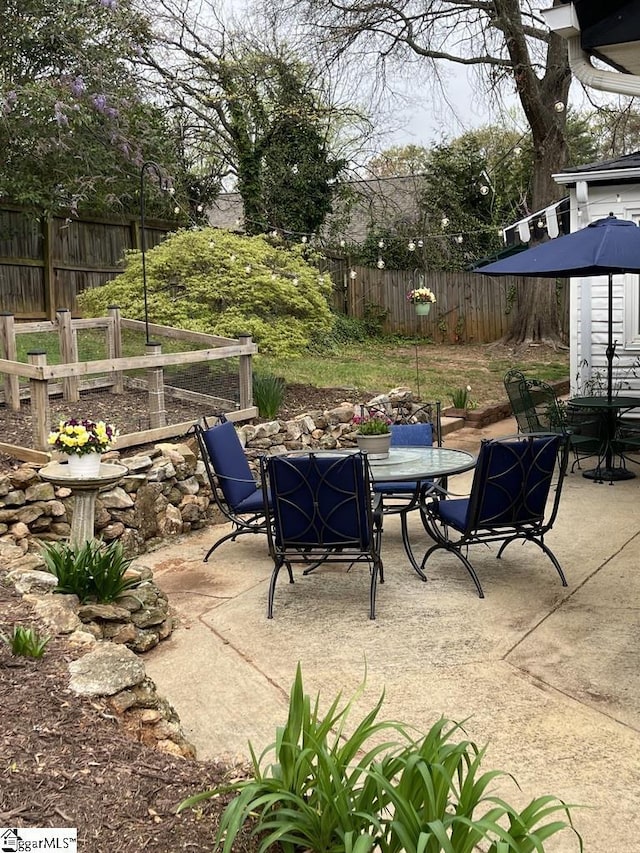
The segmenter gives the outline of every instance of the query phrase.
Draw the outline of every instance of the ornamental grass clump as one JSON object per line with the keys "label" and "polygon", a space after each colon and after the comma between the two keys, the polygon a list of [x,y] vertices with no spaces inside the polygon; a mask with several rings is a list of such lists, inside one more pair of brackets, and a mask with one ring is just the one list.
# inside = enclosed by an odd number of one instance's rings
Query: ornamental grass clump
{"label": "ornamental grass clump", "polygon": [[255,373],[253,377],[253,392],[254,402],[258,409],[259,416],[268,419],[275,419],[284,401],[286,390],[286,384],[284,378],[268,373]]}
{"label": "ornamental grass clump", "polygon": [[238,793],[222,814],[213,849],[232,853],[234,842],[244,825],[250,822],[252,835],[259,838],[259,853],[277,846],[285,853],[309,850],[319,853],[368,853],[375,848],[382,853],[512,853],[543,853],[545,840],[565,829],[574,833],[581,851],[583,841],[572,825],[569,807],[551,795],[533,799],[521,812],[488,791],[495,778],[511,776],[500,771],[481,771],[486,751],[465,738],[457,743],[454,738],[464,731],[459,724],[440,718],[423,737],[416,738],[411,729],[399,722],[377,720],[384,696],[348,734],[347,719],[364,686],[340,709],[340,694],[322,717],[319,712],[319,695],[313,704],[303,690],[301,670],[298,663],[285,726],[276,730],[276,740],[258,759],[250,744],[253,777],[192,796],[179,805],[179,811],[221,794]]}
{"label": "ornamental grass clump", "polygon": [[114,601],[127,590],[139,583],[139,578],[135,576],[126,577],[126,573],[131,563],[131,559],[125,558],[122,545],[116,541],[105,547],[101,542],[88,540],[80,546],[63,543],[44,543],[43,548],[43,557],[46,569],[57,578],[58,582],[54,592],[77,595],[81,603],[92,601],[100,603],[108,603]]}
{"label": "ornamental grass clump", "polygon": [[36,628],[15,625],[9,635],[0,632],[0,640],[10,647],[11,651],[14,656],[21,656],[37,659],[41,658],[51,637],[42,637]]}

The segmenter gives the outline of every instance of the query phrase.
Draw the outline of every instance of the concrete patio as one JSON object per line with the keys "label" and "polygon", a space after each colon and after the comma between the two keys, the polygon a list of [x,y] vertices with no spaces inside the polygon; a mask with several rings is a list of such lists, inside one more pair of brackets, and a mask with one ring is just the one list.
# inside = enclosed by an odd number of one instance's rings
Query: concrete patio
{"label": "concrete patio", "polygon": [[[640,850],[638,823],[640,812],[640,478],[611,485],[593,483],[577,473],[568,476],[556,526],[546,539],[564,568],[570,586],[563,588],[553,566],[536,546],[513,544],[498,562],[493,551],[478,546],[471,555],[487,596],[481,601],[463,566],[451,555],[437,553],[429,564],[428,583],[422,583],[406,561],[397,518],[386,518],[383,547],[386,582],[378,588],[376,621],[368,620],[368,579],[365,567],[346,573],[341,565],[289,583],[281,576],[276,590],[274,620],[266,620],[267,586],[272,567],[263,537],[246,536],[222,546],[207,565],[201,560],[217,534],[206,530],[144,557],[174,606],[181,623],[171,638],[144,657],[148,673],[176,709],[201,758],[245,758],[249,739],[258,753],[274,740],[275,728],[286,719],[288,691],[300,660],[307,693],[320,693],[325,707],[339,691],[350,698],[366,674],[366,687],[353,712],[354,724],[385,690],[382,718],[403,720],[423,732],[441,715],[464,723],[466,735],[480,745],[489,744],[483,768],[513,772],[521,790],[507,777],[497,782],[494,790],[516,805],[548,793],[583,807],[572,810],[575,824],[583,836],[586,851],[629,853]],[[513,423],[507,420],[482,431],[465,429],[447,436],[446,445],[476,451],[480,437],[515,432]],[[547,843],[548,851],[578,851],[577,839],[565,831]],[[453,478],[449,487],[463,493],[473,474]],[[418,518],[412,526],[414,543],[428,542]]]}

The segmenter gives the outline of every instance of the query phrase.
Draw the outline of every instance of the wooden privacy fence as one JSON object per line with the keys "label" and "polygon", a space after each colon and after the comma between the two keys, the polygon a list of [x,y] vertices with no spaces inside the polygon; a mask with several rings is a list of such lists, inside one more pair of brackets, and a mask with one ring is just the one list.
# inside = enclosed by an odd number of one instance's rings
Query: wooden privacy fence
{"label": "wooden privacy fence", "polygon": [[[103,218],[66,218],[62,216],[44,216],[17,206],[3,205],[0,209],[0,279],[3,310],[10,311],[19,319],[54,319],[57,306],[66,306],[77,316],[76,297],[80,292],[103,284],[122,272],[122,263],[126,250],[140,249],[140,224],[138,219],[114,220]],[[166,235],[178,227],[176,223],[145,219],[145,247],[151,248],[163,240]]]}
{"label": "wooden privacy fence", "polygon": [[[486,343],[498,340],[507,333],[517,285],[528,280],[515,277],[493,278],[470,272],[449,273],[388,270],[354,266],[343,269],[341,285],[336,286],[335,307],[349,316],[363,318],[371,311],[384,314],[384,332],[428,337],[441,343],[475,342]],[[417,316],[414,307],[405,297],[411,289],[422,285],[431,288],[437,299],[428,316]],[[568,327],[568,287],[563,286],[560,295],[561,330],[566,331]],[[333,271],[334,280],[339,282],[341,275]],[[352,278],[351,269],[356,273]]]}
{"label": "wooden privacy fence", "polygon": [[[254,418],[259,413],[253,405],[252,376],[252,357],[258,350],[249,335],[240,336],[237,340],[150,324],[148,329],[153,335],[193,343],[207,348],[163,354],[161,343],[147,342],[144,355],[122,357],[122,331],[127,328],[144,336],[145,322],[121,318],[118,307],[112,307],[107,317],[73,320],[69,309],[58,309],[55,322],[47,321],[15,324],[13,314],[0,314],[0,373],[3,377],[2,403],[6,410],[19,411],[23,401],[30,401],[33,448],[0,442],[0,450],[21,460],[46,463],[49,459],[47,440],[51,424],[50,397],[59,394],[67,402],[78,402],[82,392],[103,388],[116,396],[131,387],[145,390],[149,429],[120,435],[114,445],[115,449],[155,442],[185,433],[194,422],[202,417],[217,417],[223,410],[230,421]],[[164,368],[215,362],[237,358],[238,401],[176,387],[166,381]],[[17,361],[17,335],[29,333],[46,333],[57,332],[61,359],[59,364],[49,364],[46,352],[41,349],[28,351],[28,363]],[[89,361],[78,361],[77,335],[79,330],[105,330],[108,358]],[[197,416],[190,420],[168,425],[166,421],[165,396],[175,397],[193,404]]]}

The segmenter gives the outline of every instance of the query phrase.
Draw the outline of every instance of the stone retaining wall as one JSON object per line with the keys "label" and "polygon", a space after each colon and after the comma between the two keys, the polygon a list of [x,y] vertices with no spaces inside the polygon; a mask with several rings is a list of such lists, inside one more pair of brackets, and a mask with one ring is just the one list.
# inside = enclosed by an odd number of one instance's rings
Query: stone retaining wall
{"label": "stone retaining wall", "polygon": [[[151,452],[123,458],[116,452],[105,454],[104,461],[117,461],[127,467],[127,473],[115,487],[100,492],[96,504],[95,528],[97,536],[107,542],[120,540],[129,556],[139,555],[174,537],[224,520],[215,506],[203,462],[198,458],[195,437],[178,444],[158,444]],[[65,540],[69,537],[73,498],[71,489],[40,481],[37,466],[27,463],[11,472],[0,475],[0,543],[9,541],[26,552],[37,550],[37,541]],[[312,411],[291,420],[242,425],[236,429],[252,466],[257,470],[259,455],[299,449],[350,447],[356,445],[356,429],[351,422],[359,407],[347,402],[337,408],[327,411]],[[407,389],[396,389],[389,394],[373,399],[369,404],[418,408]]]}

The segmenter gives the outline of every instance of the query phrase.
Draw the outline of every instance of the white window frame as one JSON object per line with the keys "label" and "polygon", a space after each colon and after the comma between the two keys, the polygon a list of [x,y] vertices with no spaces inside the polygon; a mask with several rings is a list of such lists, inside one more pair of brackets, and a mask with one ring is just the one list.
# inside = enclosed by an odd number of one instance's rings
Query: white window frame
{"label": "white window frame", "polygon": [[[624,342],[623,351],[629,353],[640,353],[640,274],[627,274],[624,281],[624,301],[623,326]],[[640,208],[630,208],[625,211],[627,217],[640,226]]]}

